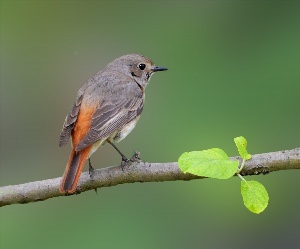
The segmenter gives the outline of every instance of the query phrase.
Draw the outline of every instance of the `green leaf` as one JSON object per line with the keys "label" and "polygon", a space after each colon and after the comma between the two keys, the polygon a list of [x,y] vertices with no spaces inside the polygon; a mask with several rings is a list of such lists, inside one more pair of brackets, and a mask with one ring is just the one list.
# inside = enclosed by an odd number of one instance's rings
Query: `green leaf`
{"label": "green leaf", "polygon": [[231,161],[227,155],[224,151],[218,148],[211,149],[200,151],[185,152],[179,157],[178,162],[180,169],[185,173],[189,173],[200,176],[215,178],[222,179],[226,179],[231,177],[237,172],[239,161]]}
{"label": "green leaf", "polygon": [[247,140],[242,136],[234,138],[234,141],[238,149],[240,155],[243,159],[248,160],[251,158],[251,154],[248,154],[246,147],[247,147]]}
{"label": "green leaf", "polygon": [[251,212],[258,214],[265,210],[268,204],[269,198],[268,194],[264,186],[260,183],[256,181],[247,181],[243,180],[245,181],[241,181],[241,193],[243,198],[244,204]]}

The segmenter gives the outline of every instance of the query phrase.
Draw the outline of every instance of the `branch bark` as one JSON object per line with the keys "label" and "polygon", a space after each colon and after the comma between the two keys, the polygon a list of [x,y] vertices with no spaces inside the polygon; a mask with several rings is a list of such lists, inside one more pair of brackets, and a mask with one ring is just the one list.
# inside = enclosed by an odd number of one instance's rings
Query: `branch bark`
{"label": "branch bark", "polygon": [[[156,163],[138,162],[126,167],[123,172],[120,166],[114,166],[96,170],[93,179],[91,179],[86,171],[82,174],[75,194],[79,194],[86,191],[103,187],[108,187],[126,183],[143,182],[157,182],[181,180],[185,180],[202,179],[203,177],[182,173],[178,167],[177,162],[163,163]],[[0,187],[0,207],[13,204],[21,204],[40,201],[59,196],[64,196],[58,190],[61,179],[61,177],[57,178],[40,181],[31,182],[23,184]],[[300,148],[295,149],[261,154],[253,155],[251,159],[246,162],[241,174],[242,175],[250,175],[267,174],[274,171],[294,169],[300,169]],[[241,162],[241,157],[232,157],[231,160],[238,160]]]}

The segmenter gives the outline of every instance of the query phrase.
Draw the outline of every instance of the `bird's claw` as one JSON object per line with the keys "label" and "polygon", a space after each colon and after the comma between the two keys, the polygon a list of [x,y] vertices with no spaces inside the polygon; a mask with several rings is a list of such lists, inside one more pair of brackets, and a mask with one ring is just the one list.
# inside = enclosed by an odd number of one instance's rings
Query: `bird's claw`
{"label": "bird's claw", "polygon": [[127,166],[131,165],[133,163],[137,163],[141,161],[140,157],[138,156],[140,156],[140,152],[135,151],[134,155],[130,158],[132,159],[127,159],[126,157],[122,157],[122,159],[121,166],[123,172],[125,170],[123,169]]}

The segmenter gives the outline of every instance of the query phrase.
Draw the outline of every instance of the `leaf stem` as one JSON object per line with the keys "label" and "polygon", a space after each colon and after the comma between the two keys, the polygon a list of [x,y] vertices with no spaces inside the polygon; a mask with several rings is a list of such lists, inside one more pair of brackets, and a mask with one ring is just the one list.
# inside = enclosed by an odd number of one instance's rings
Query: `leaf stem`
{"label": "leaf stem", "polygon": [[244,157],[241,165],[241,166],[238,171],[238,173],[240,173],[244,167],[246,160]]}
{"label": "leaf stem", "polygon": [[246,180],[241,174],[237,173],[237,176],[242,180],[246,182],[248,182]]}

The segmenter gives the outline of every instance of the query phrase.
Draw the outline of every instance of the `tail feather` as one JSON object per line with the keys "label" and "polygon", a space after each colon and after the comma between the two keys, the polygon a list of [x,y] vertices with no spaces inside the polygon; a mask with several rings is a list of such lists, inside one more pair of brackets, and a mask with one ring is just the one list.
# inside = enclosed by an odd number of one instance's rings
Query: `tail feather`
{"label": "tail feather", "polygon": [[75,149],[72,150],[63,178],[61,182],[60,187],[59,189],[61,193],[74,193],[76,190],[77,185],[85,163],[89,155],[90,149],[91,151],[91,145],[83,150],[78,152],[75,151]]}

